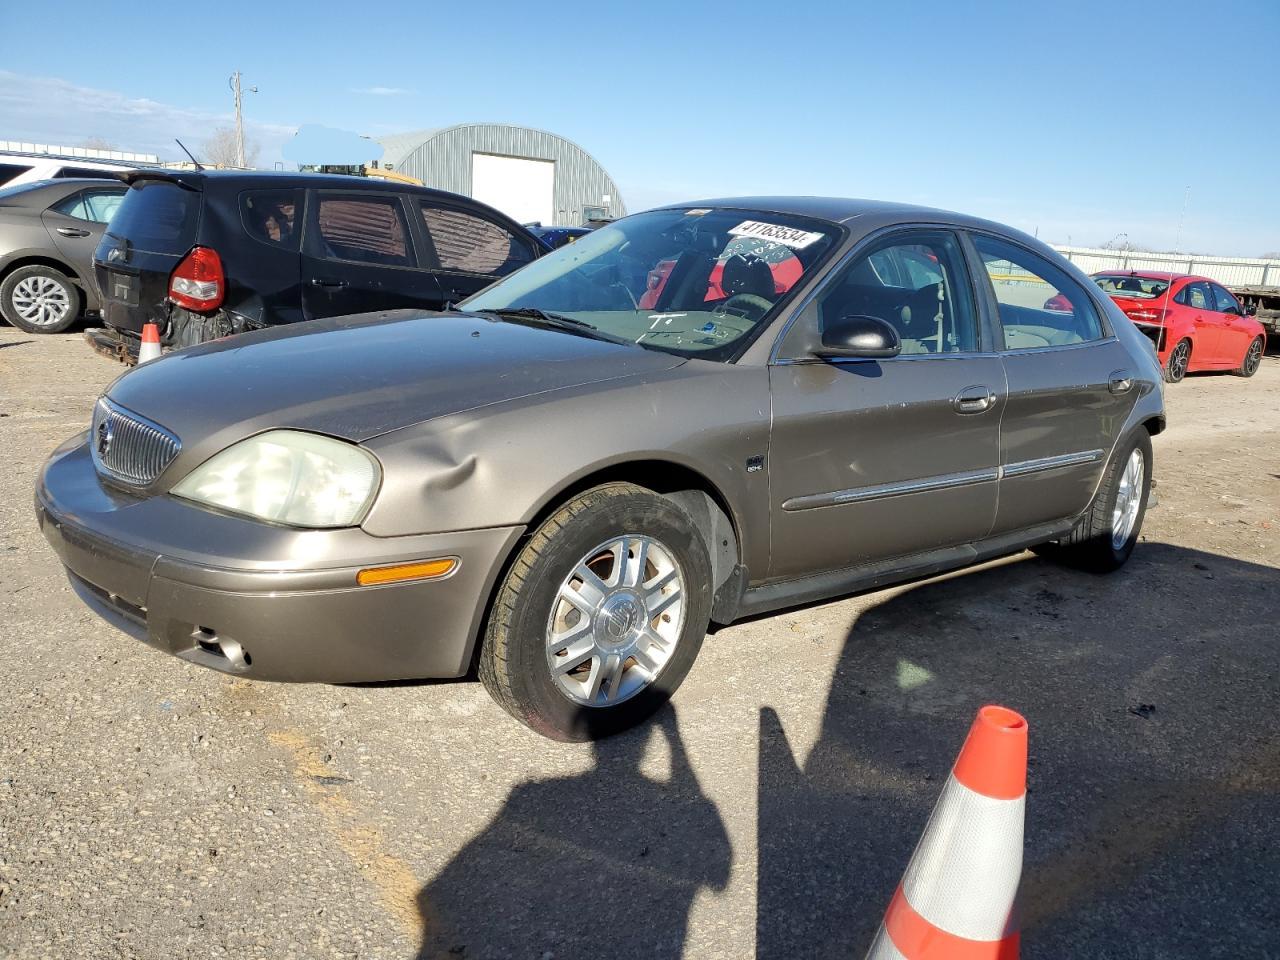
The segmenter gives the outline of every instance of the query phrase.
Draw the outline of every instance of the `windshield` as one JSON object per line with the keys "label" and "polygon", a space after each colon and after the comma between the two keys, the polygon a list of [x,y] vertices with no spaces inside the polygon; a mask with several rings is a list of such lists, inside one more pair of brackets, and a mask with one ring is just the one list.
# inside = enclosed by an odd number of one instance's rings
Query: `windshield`
{"label": "windshield", "polygon": [[477,311],[532,308],[558,314],[588,325],[606,335],[667,352],[713,360],[727,360],[748,343],[769,318],[777,304],[808,275],[834,244],[837,228],[829,223],[764,212],[705,208],[654,211],[632,216],[600,229],[544,257],[461,304],[462,309]]}
{"label": "windshield", "polygon": [[1093,278],[1096,284],[1107,294],[1136,299],[1153,299],[1163,295],[1169,287],[1168,280],[1129,275],[1098,275]]}

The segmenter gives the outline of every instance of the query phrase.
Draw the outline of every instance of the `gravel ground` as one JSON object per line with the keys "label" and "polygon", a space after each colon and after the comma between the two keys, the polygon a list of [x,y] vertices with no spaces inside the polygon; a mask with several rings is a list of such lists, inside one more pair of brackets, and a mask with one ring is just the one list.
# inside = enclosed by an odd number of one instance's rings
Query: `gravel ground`
{"label": "gravel ground", "polygon": [[579,957],[846,958],[864,953],[978,705],[993,699],[1024,711],[1032,730],[1024,891],[1025,958],[1280,957],[1280,650],[1280,359],[1270,355],[1255,380],[1195,375],[1169,390],[1169,430],[1154,441],[1160,502],[1128,567],[1107,579],[1072,573],[1026,554],[960,574],[743,623],[713,634],[674,703],[649,728],[593,746],[551,744],[510,721],[474,681],[346,687],[242,682],[161,655],[115,632],[78,604],[32,520],[32,479],[51,447],[86,424],[93,399],[120,370],[73,335],[34,337],[0,327],[0,896],[0,956],[16,958],[575,958]]}

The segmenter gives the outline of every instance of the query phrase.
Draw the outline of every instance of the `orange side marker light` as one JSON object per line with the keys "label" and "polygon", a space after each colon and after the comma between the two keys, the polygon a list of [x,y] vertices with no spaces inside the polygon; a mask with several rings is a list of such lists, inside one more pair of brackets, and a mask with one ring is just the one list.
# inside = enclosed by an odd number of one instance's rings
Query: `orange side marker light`
{"label": "orange side marker light", "polygon": [[458,559],[450,557],[397,565],[365,569],[357,572],[357,583],[362,586],[387,584],[407,581],[439,579],[452,574],[459,565]]}

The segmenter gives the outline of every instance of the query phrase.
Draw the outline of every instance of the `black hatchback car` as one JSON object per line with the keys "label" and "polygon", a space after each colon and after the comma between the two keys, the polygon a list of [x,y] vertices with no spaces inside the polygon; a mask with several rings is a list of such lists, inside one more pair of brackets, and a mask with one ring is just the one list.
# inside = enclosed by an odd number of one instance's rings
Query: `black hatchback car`
{"label": "black hatchback car", "polygon": [[469,296],[538,257],[546,249],[526,229],[494,209],[463,196],[411,185],[392,184],[351,176],[263,172],[143,171],[125,176],[130,188],[95,253],[95,270],[107,326],[135,338],[149,321],[157,324],[166,345],[185,346],[244,331],[311,319],[398,308],[438,309]]}

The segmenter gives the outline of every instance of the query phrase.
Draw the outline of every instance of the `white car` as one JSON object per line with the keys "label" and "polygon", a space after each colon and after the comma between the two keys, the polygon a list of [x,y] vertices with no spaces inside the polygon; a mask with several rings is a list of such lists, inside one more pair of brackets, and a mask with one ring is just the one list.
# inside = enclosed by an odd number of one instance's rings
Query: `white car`
{"label": "white car", "polygon": [[0,186],[14,186],[36,181],[66,178],[97,178],[108,177],[146,165],[145,161],[124,162],[88,157],[61,156],[46,154],[0,151]]}

